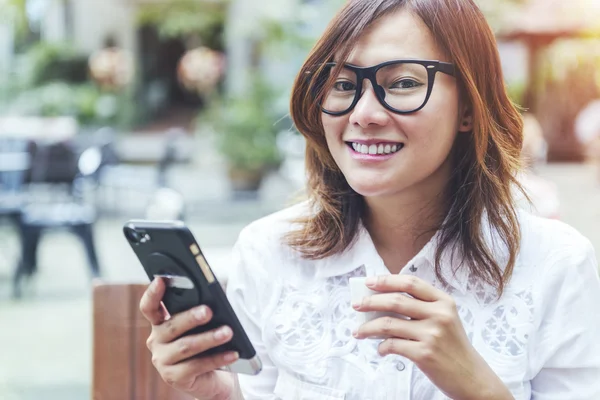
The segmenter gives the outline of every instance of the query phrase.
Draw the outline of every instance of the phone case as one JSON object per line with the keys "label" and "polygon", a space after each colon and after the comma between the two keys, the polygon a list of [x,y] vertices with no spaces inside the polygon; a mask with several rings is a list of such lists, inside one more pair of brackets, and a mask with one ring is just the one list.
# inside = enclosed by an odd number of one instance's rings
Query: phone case
{"label": "phone case", "polygon": [[230,326],[233,332],[233,337],[231,341],[203,353],[199,356],[211,355],[228,351],[237,351],[241,357],[237,362],[224,369],[245,374],[257,374],[262,367],[256,352],[231,306],[223,289],[210,268],[200,248],[189,229],[180,221],[164,221],[130,220],[123,228],[125,236],[142,265],[149,279],[153,280],[156,275],[161,276],[166,280],[167,288],[162,301],[169,313],[173,315],[202,304],[209,306],[213,313],[213,317],[209,323],[186,332],[183,336],[200,333],[226,325]]}

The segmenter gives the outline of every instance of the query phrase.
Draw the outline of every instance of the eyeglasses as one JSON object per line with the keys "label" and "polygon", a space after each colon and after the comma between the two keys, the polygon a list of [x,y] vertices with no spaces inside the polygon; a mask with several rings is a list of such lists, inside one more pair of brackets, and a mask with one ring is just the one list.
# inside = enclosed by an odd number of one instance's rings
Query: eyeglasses
{"label": "eyeglasses", "polygon": [[[348,64],[344,64],[335,78],[331,87],[326,89],[320,105],[323,112],[333,116],[340,116],[348,113],[355,107],[363,93],[363,80],[368,79],[371,83],[378,100],[386,109],[399,114],[407,114],[419,111],[426,105],[431,95],[436,75],[438,71],[455,77],[455,68],[453,64],[439,61],[421,60],[396,60],[386,62],[370,67],[359,67]],[[324,84],[332,78],[332,74],[336,72],[337,63],[333,62],[325,64],[317,84]]]}

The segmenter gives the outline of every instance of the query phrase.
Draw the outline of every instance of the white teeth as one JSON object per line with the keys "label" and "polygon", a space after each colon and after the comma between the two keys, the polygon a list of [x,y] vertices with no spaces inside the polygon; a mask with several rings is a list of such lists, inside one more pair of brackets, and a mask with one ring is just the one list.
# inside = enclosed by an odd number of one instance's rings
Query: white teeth
{"label": "white teeth", "polygon": [[362,154],[376,155],[380,155],[394,153],[402,148],[404,146],[400,145],[380,144],[379,145],[375,144],[369,145],[369,146],[351,141],[351,145],[354,150],[355,151]]}

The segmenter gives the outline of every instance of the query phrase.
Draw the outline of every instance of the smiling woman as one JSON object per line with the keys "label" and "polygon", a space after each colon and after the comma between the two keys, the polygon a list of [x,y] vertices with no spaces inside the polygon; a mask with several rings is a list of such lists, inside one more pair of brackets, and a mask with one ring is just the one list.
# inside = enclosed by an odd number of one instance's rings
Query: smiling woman
{"label": "smiling woman", "polygon": [[221,344],[211,336],[172,340],[191,326],[208,322],[205,308],[199,321],[192,312],[173,316],[166,324],[160,312],[161,282],[153,285],[140,306],[154,326],[149,342],[158,370],[170,383],[201,399],[458,399],[597,399],[600,395],[600,314],[591,312],[600,302],[600,285],[595,254],[588,240],[561,222],[540,219],[516,208],[514,199],[522,140],[522,118],[506,94],[494,35],[473,0],[350,0],[333,20],[299,72],[292,94],[291,111],[296,126],[307,140],[308,201],[257,221],[243,230],[236,245],[227,290],[229,300],[264,364],[259,376],[238,376],[214,370],[231,362],[221,356],[185,362],[181,348],[188,356]]}
{"label": "smiling woman", "polygon": [[[310,233],[292,234],[290,243],[308,256],[317,258],[341,251],[352,243],[361,213],[343,213],[344,208],[363,209],[371,194],[384,200],[394,197],[390,191],[401,191],[408,202],[422,205],[437,197],[444,216],[445,226],[430,225],[431,232],[441,229],[440,254],[457,239],[463,253],[478,265],[472,272],[501,291],[514,263],[519,244],[519,232],[509,187],[518,185],[514,177],[522,143],[522,123],[520,115],[506,94],[498,54],[492,32],[478,9],[458,1],[377,1],[373,2],[353,2],[337,16],[301,70],[293,95],[291,108],[297,127],[308,139],[307,160],[310,184],[322,207],[321,212],[302,221]],[[509,250],[510,262],[503,272],[477,234],[485,211]],[[395,143],[403,150],[393,157],[364,157],[364,146]],[[350,153],[344,143],[361,143],[361,148]],[[344,226],[343,243],[338,240],[337,226]],[[330,177],[331,185],[320,185],[325,176]],[[316,98],[323,110],[312,107]],[[334,192],[343,196],[332,195],[320,191]],[[407,12],[397,13],[403,6]],[[368,147],[368,154],[376,149]],[[439,214],[431,217],[439,220]]]}

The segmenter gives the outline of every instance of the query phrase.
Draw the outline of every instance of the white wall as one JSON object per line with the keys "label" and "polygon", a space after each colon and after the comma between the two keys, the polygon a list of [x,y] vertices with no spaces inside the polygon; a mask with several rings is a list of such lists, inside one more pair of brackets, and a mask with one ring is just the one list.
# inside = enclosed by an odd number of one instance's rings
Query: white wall
{"label": "white wall", "polygon": [[136,32],[135,9],[131,2],[120,0],[73,0],[74,12],[74,32],[77,43],[83,50],[92,51],[100,48],[107,35],[114,35],[119,45],[127,50],[136,51],[136,45],[135,30]]}
{"label": "white wall", "polygon": [[65,24],[63,8],[61,0],[48,0],[43,9],[44,16],[41,25],[41,39],[50,42],[61,42],[65,40],[67,35]]}
{"label": "white wall", "polygon": [[[136,36],[135,5],[128,1],[120,0],[71,0],[72,5],[73,41],[78,49],[86,53],[90,53],[101,48],[107,36],[113,35],[120,46],[132,51],[136,51]],[[43,24],[43,36],[45,40],[56,41],[66,40],[67,33],[65,29],[64,12],[61,0],[47,0],[52,2],[48,7]]]}

